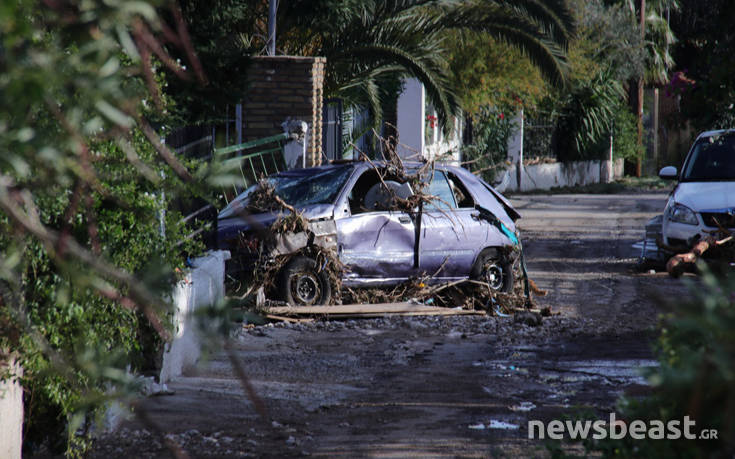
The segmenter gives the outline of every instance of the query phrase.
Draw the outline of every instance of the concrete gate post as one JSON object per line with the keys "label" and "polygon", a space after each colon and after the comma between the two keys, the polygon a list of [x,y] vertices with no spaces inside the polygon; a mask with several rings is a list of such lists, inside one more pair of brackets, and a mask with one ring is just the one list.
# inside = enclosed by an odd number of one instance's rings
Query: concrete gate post
{"label": "concrete gate post", "polygon": [[22,450],[22,432],[24,412],[23,405],[23,391],[19,381],[22,376],[22,369],[13,356],[0,350],[0,375],[10,375],[0,382],[0,458],[20,459]]}

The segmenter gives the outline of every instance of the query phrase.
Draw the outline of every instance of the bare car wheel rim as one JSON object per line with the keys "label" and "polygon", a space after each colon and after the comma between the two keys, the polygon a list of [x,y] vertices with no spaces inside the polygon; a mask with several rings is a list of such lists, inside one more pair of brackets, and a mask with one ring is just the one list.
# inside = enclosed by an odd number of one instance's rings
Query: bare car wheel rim
{"label": "bare car wheel rim", "polygon": [[501,290],[504,284],[504,271],[502,267],[495,263],[490,263],[486,265],[484,272],[485,281],[490,285],[491,289],[496,290]]}
{"label": "bare car wheel rim", "polygon": [[310,305],[315,303],[318,299],[321,293],[321,290],[319,280],[314,273],[303,272],[293,275],[291,285],[292,295],[295,301],[300,304]]}

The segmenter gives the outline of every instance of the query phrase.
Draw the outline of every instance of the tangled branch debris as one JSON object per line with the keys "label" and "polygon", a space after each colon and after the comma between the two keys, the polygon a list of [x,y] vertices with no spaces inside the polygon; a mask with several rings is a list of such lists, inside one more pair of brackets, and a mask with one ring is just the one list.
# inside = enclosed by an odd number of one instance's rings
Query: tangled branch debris
{"label": "tangled branch debris", "polygon": [[[254,269],[252,286],[246,295],[256,288],[261,288],[266,292],[273,292],[276,288],[277,276],[293,257],[306,256],[316,261],[319,271],[325,271],[337,298],[340,298],[342,277],[346,266],[339,260],[335,250],[336,246],[335,239],[330,239],[330,229],[328,223],[320,222],[310,222],[296,209],[282,200],[275,192],[273,185],[267,179],[261,179],[256,189],[251,193],[247,209],[253,213],[272,211],[280,212],[280,216],[272,223],[267,232],[269,237],[265,240],[259,242],[257,247],[259,256]],[[249,244],[252,242],[244,239],[242,244]]]}
{"label": "tangled branch debris", "polygon": [[[522,266],[521,247],[519,242],[515,247],[508,247],[504,256],[513,261],[514,286],[510,292],[497,292],[487,283],[471,279],[440,283],[434,281],[444,265],[434,274],[424,274],[410,279],[389,289],[369,288],[342,288],[342,278],[347,268],[339,259],[336,252],[336,239],[325,243],[325,233],[317,227],[318,223],[306,221],[303,215],[276,195],[272,183],[262,178],[257,189],[250,195],[248,208],[252,213],[269,212],[280,212],[281,216],[269,227],[270,240],[261,244],[251,289],[261,287],[266,292],[275,291],[279,272],[296,256],[306,256],[314,260],[320,271],[325,270],[332,285],[332,290],[337,303],[352,304],[371,304],[404,302],[408,301],[428,305],[486,311],[491,314],[508,314],[520,309],[527,310],[535,307],[530,291],[541,297],[546,294],[529,281]],[[434,171],[434,162],[424,160],[418,168],[409,170],[396,152],[394,143],[375,134],[381,142],[384,161],[377,165],[361,151],[361,159],[371,165],[389,198],[387,202],[390,209],[407,212],[416,221],[419,232],[424,204],[443,201],[438,197],[425,191]],[[387,184],[388,180],[410,185],[412,195],[405,197],[399,196],[395,189]],[[452,221],[451,210],[440,210]]]}
{"label": "tangled branch debris", "polygon": [[[716,234],[709,236],[695,244],[691,251],[675,255],[669,259],[666,266],[667,272],[673,277],[679,277],[685,272],[694,268],[696,262],[706,254],[708,258],[731,261],[735,260],[735,240],[731,232],[727,230],[723,230]],[[723,236],[724,232],[724,237],[718,238],[718,236]]]}

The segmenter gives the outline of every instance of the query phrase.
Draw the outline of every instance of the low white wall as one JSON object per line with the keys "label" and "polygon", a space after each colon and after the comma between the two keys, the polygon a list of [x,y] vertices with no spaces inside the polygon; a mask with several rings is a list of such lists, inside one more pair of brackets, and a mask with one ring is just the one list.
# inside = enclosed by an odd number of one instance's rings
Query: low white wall
{"label": "low white wall", "polygon": [[3,362],[0,356],[0,372],[4,373],[9,369],[11,374],[10,378],[0,382],[0,458],[15,459],[21,459],[23,417],[24,413],[23,406],[23,391],[17,379],[22,376],[22,369],[13,358],[8,362]]}
{"label": "low white wall", "polygon": [[223,300],[224,292],[225,261],[230,258],[230,253],[226,251],[213,251],[192,261],[193,267],[184,280],[179,283],[174,290],[173,301],[175,309],[174,316],[174,334],[172,342],[166,345],[160,377],[160,383],[165,383],[180,375],[188,368],[192,367],[197,363],[201,352],[200,339],[197,333],[193,315],[197,309],[211,305]]}
{"label": "low white wall", "polygon": [[500,175],[496,189],[501,192],[516,191],[546,190],[557,187],[586,185],[597,183],[606,183],[623,176],[623,159],[618,159],[612,162],[607,160],[585,161],[529,165],[522,168],[519,188],[517,166],[512,166]]}
{"label": "low white wall", "polygon": [[[159,383],[155,383],[152,378],[138,377],[142,386],[141,390],[144,395],[161,394],[169,393],[166,383],[179,376],[189,368],[195,366],[201,354],[200,338],[197,332],[194,314],[197,309],[217,303],[224,298],[224,285],[225,261],[230,258],[230,251],[212,251],[202,257],[192,260],[192,267],[184,279],[177,284],[172,295],[174,309],[172,342],[165,345]],[[113,431],[118,429],[122,422],[133,417],[128,407],[120,402],[113,401],[108,404],[101,427],[101,431]],[[0,454],[0,459],[4,459],[4,455]]]}

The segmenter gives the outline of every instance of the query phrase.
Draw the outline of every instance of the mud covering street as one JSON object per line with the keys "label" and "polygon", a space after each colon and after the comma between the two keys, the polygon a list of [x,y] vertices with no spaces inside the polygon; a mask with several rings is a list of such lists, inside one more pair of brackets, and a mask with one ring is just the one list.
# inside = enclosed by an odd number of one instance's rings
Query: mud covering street
{"label": "mud covering street", "polygon": [[[540,326],[530,326],[515,317],[466,316],[392,317],[358,320],[281,323],[238,330],[236,340],[237,354],[267,409],[268,419],[259,417],[232,371],[225,353],[216,353],[200,367],[168,385],[175,395],[148,398],[142,405],[167,438],[178,443],[191,457],[436,457],[549,456],[543,441],[528,439],[528,420],[548,421],[591,411],[602,419],[614,410],[617,398],[624,392],[643,393],[648,389],[638,370],[655,364],[651,347],[661,299],[680,299],[688,293],[681,279],[670,278],[666,272],[638,274],[633,268],[638,254],[630,245],[643,237],[644,223],[664,207],[666,193],[644,194],[521,196],[512,202],[523,217],[519,222],[523,235],[530,277],[549,295],[538,299],[540,307],[549,306],[556,315],[544,318]],[[99,438],[90,457],[169,457],[161,434],[132,421],[116,432]],[[581,445],[566,446],[580,453]]]}

